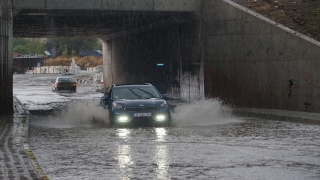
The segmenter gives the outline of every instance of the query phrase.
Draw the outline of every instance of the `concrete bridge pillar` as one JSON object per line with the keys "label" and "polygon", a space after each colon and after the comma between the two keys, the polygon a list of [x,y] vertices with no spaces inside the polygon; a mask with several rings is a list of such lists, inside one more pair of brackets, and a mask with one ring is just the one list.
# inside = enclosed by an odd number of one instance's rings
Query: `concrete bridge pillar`
{"label": "concrete bridge pillar", "polygon": [[12,86],[13,80],[12,66],[13,64],[13,28],[12,7],[11,0],[1,0],[0,3],[0,114],[13,114],[13,84]]}
{"label": "concrete bridge pillar", "polygon": [[112,69],[113,71],[112,65],[113,67],[112,58],[112,40],[109,40],[101,39],[102,41],[103,60],[103,72],[104,86],[107,87],[112,84],[113,84],[113,76]]}

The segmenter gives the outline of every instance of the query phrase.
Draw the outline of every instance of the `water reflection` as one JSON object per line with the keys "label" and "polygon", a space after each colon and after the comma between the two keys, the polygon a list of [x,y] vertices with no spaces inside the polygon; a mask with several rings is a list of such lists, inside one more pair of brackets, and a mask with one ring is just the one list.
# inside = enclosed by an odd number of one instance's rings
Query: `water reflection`
{"label": "water reflection", "polygon": [[161,146],[157,146],[155,154],[155,160],[157,165],[155,171],[156,174],[154,175],[158,178],[156,179],[167,179],[169,174],[169,156],[168,149],[167,145],[159,145]]}
{"label": "water reflection", "polygon": [[[169,171],[168,173],[169,167],[169,154],[167,145],[158,145],[157,147],[156,145],[155,156],[155,161],[157,165],[155,171],[157,179],[168,179],[168,177]],[[156,132],[157,140],[155,141],[165,142],[167,134],[167,130],[164,128],[156,128]]]}
{"label": "water reflection", "polygon": [[155,131],[156,131],[157,141],[165,141],[166,136],[167,134],[167,130],[164,128],[156,128]]}
{"label": "water reflection", "polygon": [[129,166],[133,164],[133,162],[131,158],[131,149],[130,145],[118,145],[118,151],[117,156],[118,154],[118,160],[120,172],[120,179],[125,180],[130,179],[131,169]]}
{"label": "water reflection", "polygon": [[[140,130],[132,129],[122,129],[118,129],[116,134],[118,138],[124,140],[118,144],[117,149],[117,158],[119,171],[118,172],[119,179],[124,180],[132,179],[132,175],[136,173],[137,169],[135,165],[137,162],[135,156],[146,158],[148,159],[151,156],[155,165],[153,170],[154,170],[153,176],[157,179],[166,179],[170,178],[169,169],[169,160],[170,158],[168,145],[166,144],[167,138],[167,133],[168,133],[166,128],[160,128],[150,129],[138,129]],[[137,134],[143,135],[153,136],[155,141],[159,142],[154,146],[152,142],[151,144],[142,142],[141,146],[148,148],[148,151],[136,152],[135,146],[137,145],[135,142],[133,147],[130,141],[131,137]]]}
{"label": "water reflection", "polygon": [[[131,157],[131,149],[130,145],[118,145],[117,155],[120,172],[120,179],[125,180],[131,179],[130,178],[130,172],[131,170],[129,166],[133,164],[134,164]],[[117,136],[122,139],[126,140],[129,139],[130,129],[118,129],[117,132]]]}
{"label": "water reflection", "polygon": [[117,136],[123,139],[128,139],[130,133],[130,129],[118,129],[117,132]]}

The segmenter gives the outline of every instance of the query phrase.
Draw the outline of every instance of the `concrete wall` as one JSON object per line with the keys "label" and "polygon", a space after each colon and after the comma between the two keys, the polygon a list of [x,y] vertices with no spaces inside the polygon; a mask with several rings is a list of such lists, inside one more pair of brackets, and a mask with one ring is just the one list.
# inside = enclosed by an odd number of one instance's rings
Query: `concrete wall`
{"label": "concrete wall", "polygon": [[276,109],[282,109],[300,111],[320,112],[320,48],[319,43],[310,39],[248,10],[228,0],[203,0],[203,42],[204,79],[205,91],[206,96],[217,97],[241,107],[269,108]]}
{"label": "concrete wall", "polygon": [[[149,31],[117,38],[104,43],[104,71],[107,72],[104,78],[106,80],[105,85],[127,83],[152,83],[162,93],[168,93],[171,97],[178,98],[188,101],[199,99],[203,96],[203,88],[200,84],[201,77],[199,76],[201,56],[201,21],[193,21],[187,23],[179,24],[169,27],[154,29]],[[164,66],[156,66],[160,63],[164,64]]]}
{"label": "concrete wall", "polygon": [[13,114],[13,94],[12,89],[13,91],[12,82],[13,82],[12,69],[13,58],[12,47],[13,40],[12,33],[12,11],[11,0],[1,0],[0,3],[0,114]]}
{"label": "concrete wall", "polygon": [[[219,98],[238,107],[246,107],[293,110],[297,111],[320,112],[319,95],[320,84],[318,76],[320,52],[319,43],[248,10],[231,1],[223,1],[203,0],[202,19],[151,30],[114,38],[104,45],[104,56],[105,82],[105,86],[114,83],[136,83],[149,82],[153,84],[163,93],[169,93],[173,97],[188,101],[198,100],[204,96],[208,97]],[[163,63],[164,67],[157,67],[156,63]]]}
{"label": "concrete wall", "polygon": [[195,21],[191,23],[186,23],[181,25],[180,28],[181,35],[180,38],[180,50],[181,64],[180,83],[181,91],[180,89],[181,95],[181,99],[186,100],[190,102],[204,98],[203,68],[202,59],[202,23],[199,19],[199,21]]}

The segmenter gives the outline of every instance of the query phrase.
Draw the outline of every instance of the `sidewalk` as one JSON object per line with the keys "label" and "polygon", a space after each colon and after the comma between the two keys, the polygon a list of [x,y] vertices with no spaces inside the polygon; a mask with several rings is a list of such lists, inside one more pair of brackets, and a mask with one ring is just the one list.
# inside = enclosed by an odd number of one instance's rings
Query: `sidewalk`
{"label": "sidewalk", "polygon": [[235,115],[254,117],[256,117],[268,120],[272,120],[285,121],[292,122],[305,123],[320,124],[320,115],[319,113],[315,113],[296,111],[290,111],[284,110],[268,109],[248,108],[236,108],[232,110]]}
{"label": "sidewalk", "polygon": [[7,180],[31,180],[29,179],[38,180],[42,179],[44,180],[49,179],[44,174],[35,157],[29,147],[28,142],[28,133],[29,113],[24,111],[23,107],[19,101],[15,96],[14,99],[14,115],[0,115],[0,179]]}

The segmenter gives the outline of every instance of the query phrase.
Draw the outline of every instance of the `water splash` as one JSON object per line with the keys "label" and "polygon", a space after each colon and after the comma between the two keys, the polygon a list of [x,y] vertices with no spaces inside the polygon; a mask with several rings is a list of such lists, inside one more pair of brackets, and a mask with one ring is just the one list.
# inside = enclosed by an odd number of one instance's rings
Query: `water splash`
{"label": "water splash", "polygon": [[109,121],[108,117],[108,113],[106,109],[104,109],[98,105],[97,101],[72,101],[58,113],[54,115],[50,115],[45,117],[41,116],[33,117],[31,124],[38,126],[43,126],[55,128],[63,128],[84,127],[89,127],[95,124],[102,125],[108,125]]}
{"label": "water splash", "polygon": [[202,126],[220,124],[239,122],[241,120],[233,117],[231,107],[223,104],[223,102],[217,99],[205,99],[197,101],[187,104],[182,104],[177,106],[172,114],[172,119],[173,123],[172,124],[176,126]]}
{"label": "water splash", "polygon": [[[109,126],[108,111],[99,106],[99,103],[95,100],[91,100],[83,101],[71,101],[59,112],[55,115],[50,115],[45,117],[41,116],[33,117],[30,123],[36,126],[44,126],[54,128],[62,128],[85,127],[89,127],[97,125]],[[177,106],[172,114],[172,126],[207,126],[219,124],[233,123],[242,121],[240,119],[233,116],[231,107],[223,104],[223,102],[217,99],[205,99],[197,101],[187,104],[181,104]]]}

